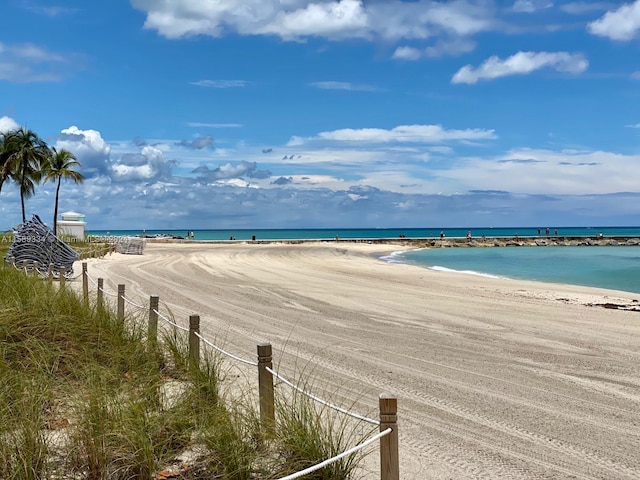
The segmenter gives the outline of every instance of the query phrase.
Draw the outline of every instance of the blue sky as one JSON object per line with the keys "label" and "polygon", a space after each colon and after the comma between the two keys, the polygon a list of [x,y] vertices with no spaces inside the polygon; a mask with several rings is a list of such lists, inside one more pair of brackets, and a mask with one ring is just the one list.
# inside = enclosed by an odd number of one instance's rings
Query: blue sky
{"label": "blue sky", "polygon": [[[495,0],[414,1],[350,0],[180,0],[82,1],[4,0],[0,8],[0,131],[26,125],[51,145],[75,152],[88,179],[82,186],[63,186],[60,209],[85,212],[90,229],[388,227],[573,226],[640,225],[640,1]],[[20,203],[16,189],[6,185],[0,194],[0,229],[20,222]],[[26,207],[51,224],[54,189],[44,184]]]}

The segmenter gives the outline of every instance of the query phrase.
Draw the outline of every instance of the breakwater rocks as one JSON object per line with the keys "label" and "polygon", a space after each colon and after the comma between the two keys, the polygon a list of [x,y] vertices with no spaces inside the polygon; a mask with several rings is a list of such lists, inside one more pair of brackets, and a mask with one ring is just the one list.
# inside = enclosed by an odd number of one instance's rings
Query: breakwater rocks
{"label": "breakwater rocks", "polygon": [[490,238],[482,239],[463,239],[459,238],[453,239],[435,239],[428,242],[428,246],[437,248],[456,247],[533,247],[556,246],[640,246],[640,238],[612,237],[601,237],[597,238],[581,237],[554,237]]}
{"label": "breakwater rocks", "polygon": [[155,238],[145,239],[150,243],[182,243],[205,244],[282,244],[327,243],[361,243],[387,245],[401,245],[416,248],[458,248],[511,247],[576,246],[640,246],[640,238],[636,237],[560,237],[507,237],[461,238],[456,237],[446,238],[379,238],[373,239],[365,238],[305,239],[237,240],[187,240],[164,238]]}

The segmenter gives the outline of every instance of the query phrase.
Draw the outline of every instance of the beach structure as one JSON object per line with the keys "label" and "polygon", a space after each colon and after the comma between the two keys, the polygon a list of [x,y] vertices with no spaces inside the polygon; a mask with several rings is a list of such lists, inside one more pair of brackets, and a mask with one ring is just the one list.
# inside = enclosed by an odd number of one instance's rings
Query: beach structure
{"label": "beach structure", "polygon": [[57,223],[57,234],[62,237],[62,236],[73,237],[81,240],[85,239],[86,222],[83,214],[71,211],[60,214],[61,219]]}
{"label": "beach structure", "polygon": [[41,220],[37,215],[33,215],[32,220],[23,223],[14,233],[13,241],[9,249],[6,261],[15,265],[20,268],[30,268],[42,274],[50,272],[57,277],[62,271],[67,278],[73,274],[73,263],[80,255],[57,237],[53,233]]}
{"label": "beach structure", "polygon": [[144,250],[146,243],[145,239],[140,237],[118,237],[115,243],[115,248],[116,252],[124,254],[136,254],[140,255],[144,253]]}

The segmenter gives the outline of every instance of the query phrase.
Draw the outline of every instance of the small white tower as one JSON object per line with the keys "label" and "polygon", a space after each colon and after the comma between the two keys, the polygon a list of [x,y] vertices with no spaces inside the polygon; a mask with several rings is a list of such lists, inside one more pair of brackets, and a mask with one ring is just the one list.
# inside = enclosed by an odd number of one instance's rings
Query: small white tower
{"label": "small white tower", "polygon": [[69,211],[60,215],[62,219],[57,222],[57,230],[58,236],[69,236],[74,237],[80,240],[85,240],[85,234],[86,224],[84,215],[73,211]]}

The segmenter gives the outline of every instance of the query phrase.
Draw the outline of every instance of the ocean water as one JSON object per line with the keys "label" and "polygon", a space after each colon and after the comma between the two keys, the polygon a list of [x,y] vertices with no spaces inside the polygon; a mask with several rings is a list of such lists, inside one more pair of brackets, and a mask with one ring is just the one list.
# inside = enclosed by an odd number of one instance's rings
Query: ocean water
{"label": "ocean water", "polygon": [[[250,240],[255,236],[257,240],[310,239],[329,239],[337,237],[347,239],[361,238],[365,239],[386,238],[397,238],[403,235],[409,238],[437,238],[442,231],[449,238],[464,238],[469,230],[474,237],[480,237],[484,234],[488,237],[512,237],[517,234],[521,237],[536,237],[540,231],[540,236],[545,236],[547,227],[477,228],[435,228],[350,229],[192,229],[196,240],[229,240],[232,236],[237,240]],[[555,231],[558,230],[558,236],[574,236],[594,237],[600,232],[605,236],[640,236],[640,227],[548,227],[550,236],[555,236]],[[101,230],[89,231],[88,235],[105,236],[111,235],[120,236],[126,236],[166,234],[185,237],[188,229],[173,230],[161,229],[140,230]]]}
{"label": "ocean water", "polygon": [[640,246],[550,246],[542,247],[451,248],[423,249],[399,253],[392,256],[391,261],[413,264],[436,270],[455,271],[468,274],[479,275],[598,287],[640,293]]}

